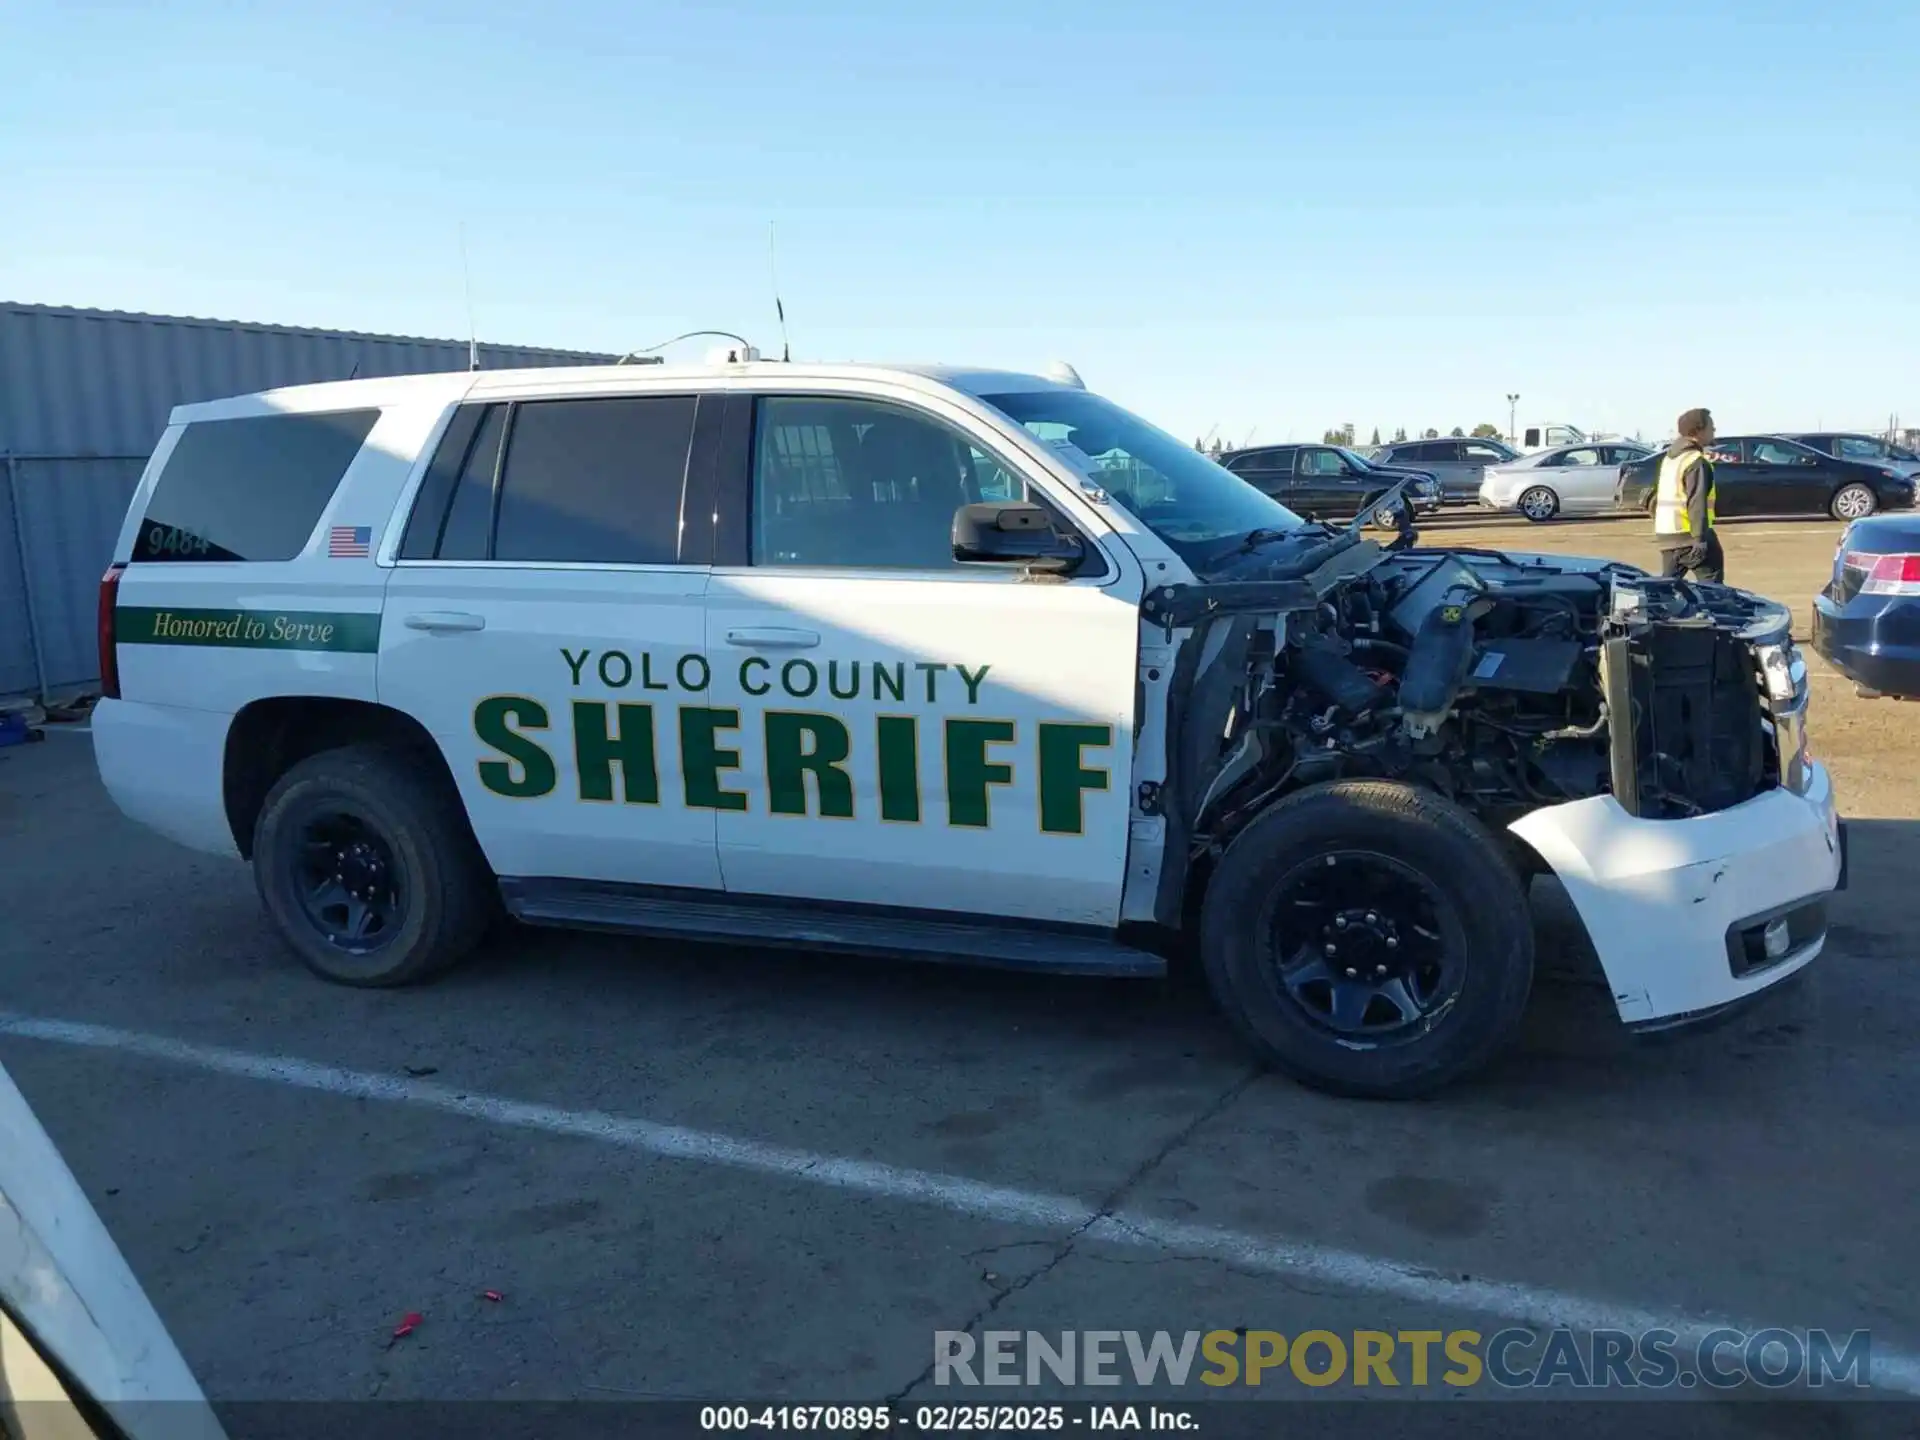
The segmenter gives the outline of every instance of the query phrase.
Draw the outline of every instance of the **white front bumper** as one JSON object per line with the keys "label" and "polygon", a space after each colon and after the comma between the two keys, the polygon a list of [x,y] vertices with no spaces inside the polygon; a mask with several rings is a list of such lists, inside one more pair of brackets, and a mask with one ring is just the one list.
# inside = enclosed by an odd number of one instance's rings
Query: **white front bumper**
{"label": "white front bumper", "polygon": [[1586,927],[1611,986],[1622,1022],[1637,1025],[1713,1010],[1777,984],[1816,958],[1824,945],[1824,929],[1779,960],[1752,973],[1736,976],[1728,954],[1728,933],[1736,925],[1832,891],[1840,878],[1842,855],[1830,780],[1823,767],[1812,763],[1804,795],[1779,787],[1720,813],[1681,820],[1643,820],[1628,815],[1610,794],[1537,810],[1509,827],[1533,847],[1560,878]]}

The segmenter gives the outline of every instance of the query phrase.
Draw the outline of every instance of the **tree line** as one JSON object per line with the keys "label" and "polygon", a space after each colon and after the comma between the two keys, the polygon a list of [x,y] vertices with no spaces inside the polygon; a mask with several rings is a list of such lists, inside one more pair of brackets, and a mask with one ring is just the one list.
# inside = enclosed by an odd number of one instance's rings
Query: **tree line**
{"label": "tree line", "polygon": [[[1376,426],[1371,433],[1370,446],[1405,442],[1411,439],[1443,439],[1441,430],[1429,427],[1411,438],[1404,427],[1396,428],[1390,441],[1383,440],[1380,429]],[[1322,443],[1350,447],[1356,444],[1357,428],[1351,421],[1338,427],[1328,428],[1323,432]],[[1482,422],[1469,431],[1455,425],[1447,434],[1452,438],[1502,438],[1503,432],[1494,424]],[[1216,436],[1210,442],[1204,438],[1196,439],[1194,449],[1217,459],[1230,449]]]}

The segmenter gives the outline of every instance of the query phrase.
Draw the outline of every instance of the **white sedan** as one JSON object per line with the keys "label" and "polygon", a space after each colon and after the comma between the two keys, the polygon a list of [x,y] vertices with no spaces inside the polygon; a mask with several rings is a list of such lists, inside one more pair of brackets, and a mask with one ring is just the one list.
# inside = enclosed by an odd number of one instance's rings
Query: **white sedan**
{"label": "white sedan", "polygon": [[1543,522],[1561,515],[1592,515],[1612,510],[1620,467],[1652,454],[1650,447],[1630,442],[1583,442],[1526,455],[1484,471],[1478,502],[1485,508],[1517,511],[1531,521]]}

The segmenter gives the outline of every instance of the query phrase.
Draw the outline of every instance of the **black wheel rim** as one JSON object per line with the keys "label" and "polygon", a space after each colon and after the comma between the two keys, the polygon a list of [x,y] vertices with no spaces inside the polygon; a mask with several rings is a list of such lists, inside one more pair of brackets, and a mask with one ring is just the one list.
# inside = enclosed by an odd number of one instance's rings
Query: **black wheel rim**
{"label": "black wheel rim", "polygon": [[1465,979],[1465,937],[1455,905],[1433,880],[1400,860],[1372,851],[1344,850],[1319,855],[1286,873],[1272,892],[1264,924],[1273,981],[1280,996],[1310,1025],[1345,1043],[1388,1045],[1412,1040],[1425,1033],[1456,1002]]}
{"label": "black wheel rim", "polygon": [[367,954],[387,944],[397,935],[405,912],[406,897],[404,875],[389,838],[363,817],[333,808],[312,814],[301,827],[291,866],[293,888],[310,923],[329,945],[349,954]]}

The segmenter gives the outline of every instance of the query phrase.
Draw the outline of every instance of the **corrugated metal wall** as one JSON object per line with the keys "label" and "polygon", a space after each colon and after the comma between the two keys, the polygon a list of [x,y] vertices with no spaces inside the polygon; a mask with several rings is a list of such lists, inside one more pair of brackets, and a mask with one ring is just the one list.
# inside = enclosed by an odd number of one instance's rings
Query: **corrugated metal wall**
{"label": "corrugated metal wall", "polygon": [[[467,343],[0,302],[0,696],[73,691],[97,679],[94,612],[98,583],[140,472],[174,405],[302,383],[467,369]],[[611,355],[481,344],[479,362],[488,369],[609,362]]]}

